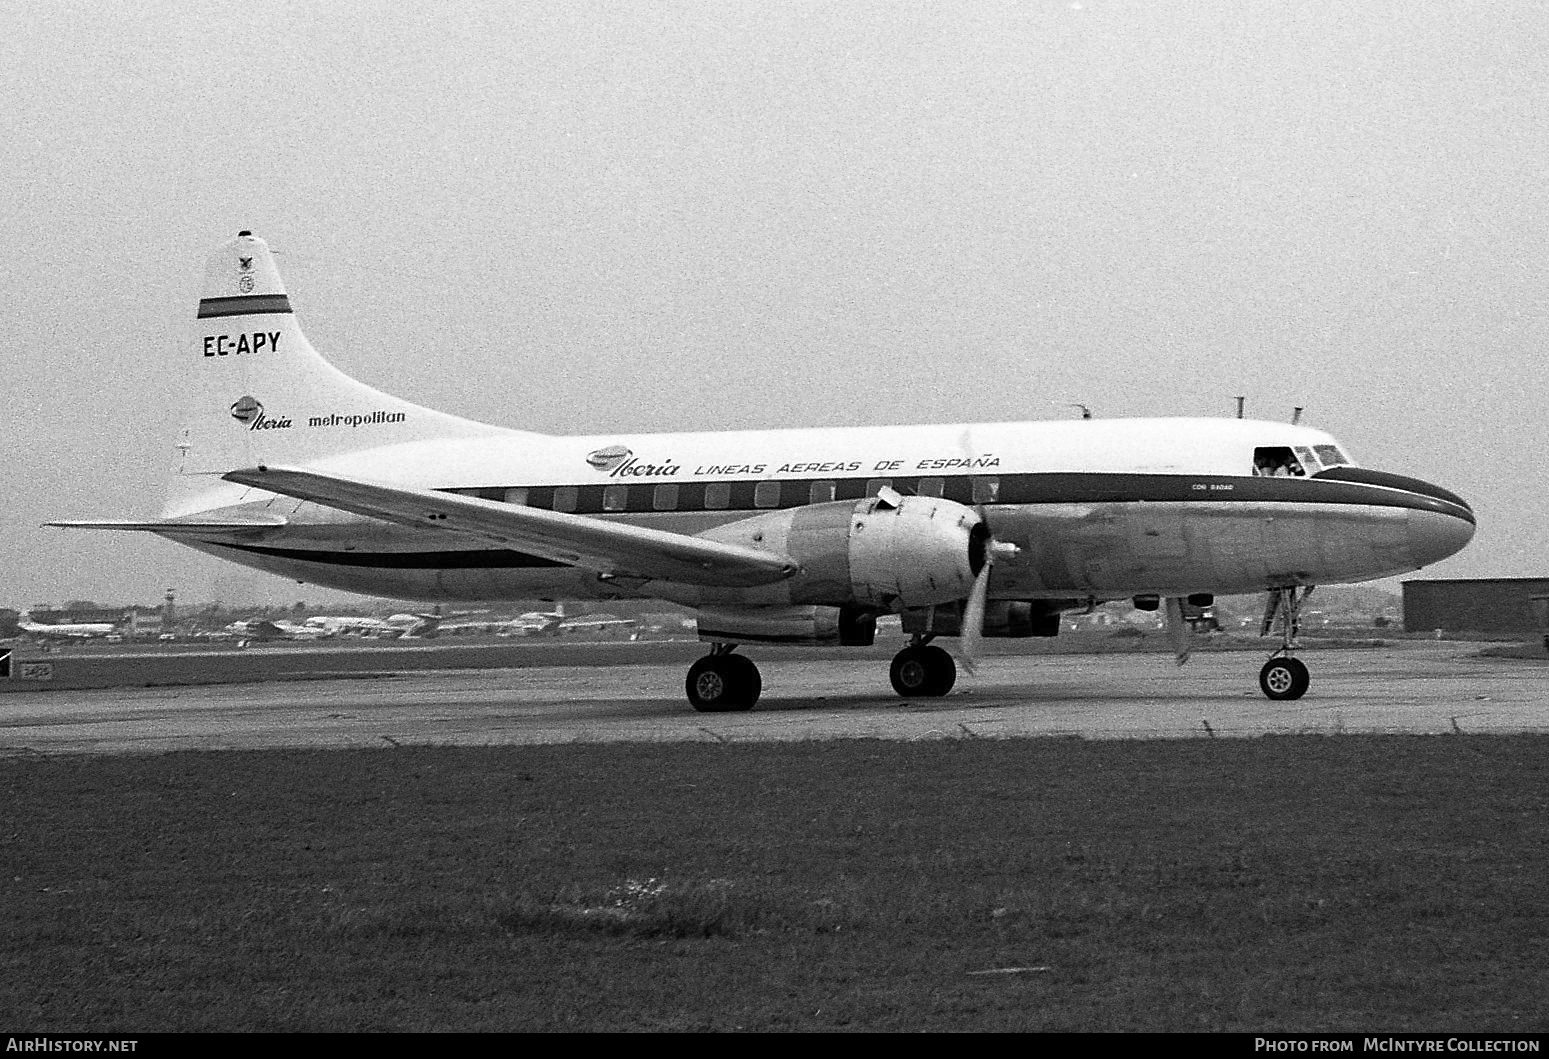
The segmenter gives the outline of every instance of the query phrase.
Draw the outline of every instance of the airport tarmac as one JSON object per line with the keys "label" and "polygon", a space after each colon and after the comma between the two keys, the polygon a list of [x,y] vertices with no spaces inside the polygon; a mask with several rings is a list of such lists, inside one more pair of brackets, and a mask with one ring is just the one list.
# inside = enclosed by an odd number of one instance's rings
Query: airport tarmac
{"label": "airport tarmac", "polygon": [[1313,679],[1311,692],[1296,702],[1270,702],[1256,688],[1261,654],[1242,652],[1201,653],[1184,668],[1157,654],[1009,656],[984,659],[977,676],[960,675],[957,690],[941,700],[902,700],[887,686],[886,661],[817,659],[755,651],[764,679],[764,696],[754,711],[726,714],[697,714],[683,699],[684,665],[679,662],[469,670],[425,670],[317,679],[170,687],[61,690],[0,697],[0,754],[110,753],[289,747],[381,747],[412,744],[474,745],[628,741],[759,741],[865,737],[895,739],[1043,737],[1124,738],[1208,738],[1300,733],[1504,733],[1549,731],[1549,660],[1481,657],[1479,644],[1402,642],[1374,648],[1304,651]]}

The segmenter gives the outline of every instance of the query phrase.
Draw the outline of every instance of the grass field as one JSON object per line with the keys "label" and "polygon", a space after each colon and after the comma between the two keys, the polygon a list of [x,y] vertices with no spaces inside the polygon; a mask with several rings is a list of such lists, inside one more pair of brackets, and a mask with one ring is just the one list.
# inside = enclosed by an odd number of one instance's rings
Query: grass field
{"label": "grass field", "polygon": [[1549,738],[1340,736],[1158,742],[1049,740],[563,746],[0,759],[4,795],[0,1023],[7,1031],[308,1030],[1316,1030],[1545,1031],[1549,1011]]}

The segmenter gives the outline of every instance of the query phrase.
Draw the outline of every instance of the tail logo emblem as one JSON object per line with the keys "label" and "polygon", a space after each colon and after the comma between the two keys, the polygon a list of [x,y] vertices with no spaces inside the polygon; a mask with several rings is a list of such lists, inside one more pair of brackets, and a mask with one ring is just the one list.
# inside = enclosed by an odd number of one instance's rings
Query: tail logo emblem
{"label": "tail logo emblem", "polygon": [[250,395],[244,395],[230,406],[231,415],[251,431],[281,429],[290,429],[294,425],[289,417],[273,418],[264,416],[262,404]]}

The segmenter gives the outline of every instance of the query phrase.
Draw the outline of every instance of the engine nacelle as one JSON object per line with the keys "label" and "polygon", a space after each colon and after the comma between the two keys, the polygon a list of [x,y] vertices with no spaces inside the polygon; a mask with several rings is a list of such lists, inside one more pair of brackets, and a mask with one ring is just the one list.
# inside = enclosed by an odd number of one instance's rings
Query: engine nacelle
{"label": "engine nacelle", "polygon": [[696,612],[699,640],[738,643],[835,644],[846,646],[871,646],[875,641],[876,621],[874,613],[856,608],[807,605],[784,607],[755,607],[731,609],[701,608]]}
{"label": "engine nacelle", "polygon": [[[1061,608],[1074,608],[1076,602],[1067,600],[993,601],[986,603],[981,634],[986,638],[1053,637],[1059,635]],[[952,637],[962,635],[962,609],[958,604],[905,611],[902,617],[903,631],[912,634],[927,634]]]}
{"label": "engine nacelle", "polygon": [[863,607],[885,612],[967,599],[984,560],[988,529],[973,508],[941,498],[900,495],[889,490],[877,497],[810,505],[746,519],[703,532],[705,538],[786,553],[801,564],[801,572],[787,582],[790,603]]}

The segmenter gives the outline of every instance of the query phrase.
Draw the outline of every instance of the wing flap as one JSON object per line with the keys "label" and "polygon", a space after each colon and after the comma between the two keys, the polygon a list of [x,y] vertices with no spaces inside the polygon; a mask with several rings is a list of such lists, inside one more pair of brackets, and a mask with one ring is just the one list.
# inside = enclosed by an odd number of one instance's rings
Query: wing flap
{"label": "wing flap", "polygon": [[428,490],[413,489],[289,468],[260,466],[225,473],[225,480],[390,522],[480,538],[514,550],[607,574],[666,580],[707,586],[748,587],[776,582],[796,574],[799,565],[788,555],[623,523]]}

